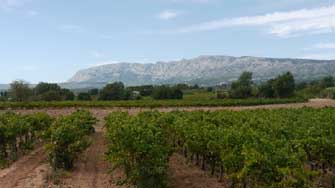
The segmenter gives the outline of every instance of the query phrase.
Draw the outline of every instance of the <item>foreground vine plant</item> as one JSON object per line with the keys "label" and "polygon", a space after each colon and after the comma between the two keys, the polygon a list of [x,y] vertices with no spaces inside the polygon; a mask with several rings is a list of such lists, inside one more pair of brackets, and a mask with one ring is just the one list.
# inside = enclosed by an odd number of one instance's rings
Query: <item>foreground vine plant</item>
{"label": "foreground vine plant", "polygon": [[157,113],[143,113],[135,117],[130,116],[126,113],[120,112],[115,112],[106,118],[108,132],[109,144],[108,160],[114,165],[114,169],[119,168],[125,169],[126,178],[123,183],[129,183],[134,184],[138,187],[143,188],[163,188],[167,186],[167,178],[168,160],[172,149],[168,144],[166,138],[166,134],[159,124],[157,118],[161,115]]}
{"label": "foreground vine plant", "polygon": [[0,114],[0,167],[6,167],[11,162],[15,162],[18,158],[18,154],[20,153],[24,154],[27,151],[33,149],[34,145],[39,143],[41,141],[44,131],[48,129],[51,124],[53,120],[50,116],[44,113],[37,113],[29,115],[21,115],[10,112]]}
{"label": "foreground vine plant", "polygon": [[53,171],[57,171],[59,169],[69,170],[73,168],[73,164],[79,153],[85,150],[90,144],[89,135],[95,131],[93,126],[96,122],[96,120],[89,111],[79,110],[68,116],[64,116],[57,119],[55,121],[48,130],[45,135],[47,142],[46,148],[49,158],[50,163],[53,169]]}

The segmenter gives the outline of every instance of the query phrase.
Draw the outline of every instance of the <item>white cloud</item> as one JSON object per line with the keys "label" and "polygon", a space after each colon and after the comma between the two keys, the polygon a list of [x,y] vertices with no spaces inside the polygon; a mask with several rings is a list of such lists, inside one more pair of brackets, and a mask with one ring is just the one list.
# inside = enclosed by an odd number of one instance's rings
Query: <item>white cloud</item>
{"label": "white cloud", "polygon": [[162,20],[169,20],[174,19],[180,15],[180,13],[176,11],[168,10],[166,10],[164,11],[160,13],[159,12],[158,18]]}
{"label": "white cloud", "polygon": [[323,60],[335,60],[335,54],[333,53],[317,53],[315,54],[308,54],[298,58],[306,59],[310,59]]}
{"label": "white cloud", "polygon": [[321,33],[327,33],[335,31],[335,6],[328,7],[323,7],[311,9],[303,9],[294,11],[284,12],[276,12],[258,16],[251,16],[241,17],[226,19],[216,20],[191,26],[178,29],[178,32],[182,33],[195,32],[199,32],[217,30],[229,27],[246,26],[250,27],[255,26],[268,28],[270,34],[277,36],[282,37],[294,36],[306,33],[312,34]]}
{"label": "white cloud", "polygon": [[116,64],[121,62],[119,61],[109,60],[107,61],[97,62],[89,65],[89,67],[102,66],[103,65]]}
{"label": "white cloud", "polygon": [[314,47],[314,48],[319,49],[335,49],[335,43],[318,43],[320,44],[316,44]]}
{"label": "white cloud", "polygon": [[31,0],[0,0],[0,9],[8,10],[12,10],[14,8],[21,6]]}
{"label": "white cloud", "polygon": [[112,64],[125,63],[136,63],[143,64],[152,63],[156,61],[145,58],[141,58],[137,59],[130,59],[125,61],[111,60],[102,61],[87,65],[90,67],[106,65]]}

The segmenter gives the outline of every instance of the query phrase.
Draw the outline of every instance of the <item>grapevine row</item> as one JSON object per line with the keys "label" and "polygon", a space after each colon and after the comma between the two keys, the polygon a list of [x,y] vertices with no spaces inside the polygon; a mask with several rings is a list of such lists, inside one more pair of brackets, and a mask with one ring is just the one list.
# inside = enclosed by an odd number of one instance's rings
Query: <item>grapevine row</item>
{"label": "grapevine row", "polygon": [[[258,188],[298,188],[321,187],[335,187],[335,109],[331,108],[317,109],[304,108],[299,109],[259,110],[235,112],[229,111],[207,112],[202,111],[192,112],[177,112],[166,113],[150,112],[142,113],[136,116],[130,116],[125,113],[113,113],[107,119],[108,136],[110,143],[108,158],[113,164],[124,169],[127,175],[127,182],[135,184],[139,187],[165,187],[167,174],[168,158],[174,151],[182,153],[191,162],[199,166],[231,187]],[[141,180],[145,180],[145,186]]]}
{"label": "grapevine row", "polygon": [[167,173],[169,156],[173,153],[167,142],[166,137],[168,136],[162,128],[157,120],[160,114],[143,113],[135,117],[130,116],[126,113],[120,112],[116,112],[109,115],[106,119],[106,126],[108,130],[109,150],[107,154],[107,159],[112,163],[114,167],[113,169],[121,168],[124,170],[126,177],[121,183],[134,184],[140,188],[164,188],[167,184]]}
{"label": "grapevine row", "polygon": [[93,126],[96,122],[96,118],[88,111],[82,110],[78,110],[70,115],[57,118],[52,124],[45,134],[45,138],[47,142],[46,146],[46,150],[49,158],[49,161],[52,167],[53,171],[57,171],[59,169],[63,169],[68,170],[72,168],[75,160],[78,156],[78,154],[85,150],[90,144],[90,140],[89,135],[95,132]]}
{"label": "grapevine row", "polygon": [[11,162],[16,161],[18,157],[18,153],[23,153],[28,150],[32,149],[35,143],[41,141],[42,137],[44,131],[48,129],[52,121],[53,121],[51,117],[44,113],[38,113],[30,115],[21,115],[10,112],[0,114],[0,167],[5,167]]}

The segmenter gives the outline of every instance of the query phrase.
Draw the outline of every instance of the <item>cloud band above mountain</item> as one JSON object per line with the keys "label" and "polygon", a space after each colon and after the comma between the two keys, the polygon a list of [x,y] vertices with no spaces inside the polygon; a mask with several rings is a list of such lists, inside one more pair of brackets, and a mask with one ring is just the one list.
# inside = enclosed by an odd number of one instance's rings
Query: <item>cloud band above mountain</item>
{"label": "cloud band above mountain", "polygon": [[185,27],[178,29],[178,33],[202,32],[207,31],[217,30],[229,27],[247,26],[250,27],[254,26],[267,28],[269,33],[281,37],[295,36],[297,35],[304,34],[327,33],[335,31],[335,6],[331,6],[327,7],[323,7],[311,9],[304,9],[292,11],[284,12],[276,12],[258,16],[249,16],[233,18],[217,20],[207,22],[193,25]]}

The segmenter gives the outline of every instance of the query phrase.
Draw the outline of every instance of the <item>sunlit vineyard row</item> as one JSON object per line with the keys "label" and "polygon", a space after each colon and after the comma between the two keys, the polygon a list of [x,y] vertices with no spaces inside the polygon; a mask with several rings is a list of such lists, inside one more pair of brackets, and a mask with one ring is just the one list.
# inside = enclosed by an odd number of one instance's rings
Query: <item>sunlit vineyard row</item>
{"label": "sunlit vineyard row", "polygon": [[169,158],[173,152],[182,153],[190,163],[198,166],[230,187],[259,188],[284,188],[335,187],[335,170],[334,166],[335,158],[335,109],[331,108],[318,109],[304,108],[300,109],[256,110],[236,112],[229,111],[207,112],[202,111],[161,113],[157,112],[145,112],[135,116],[131,116],[126,113],[118,112],[112,113],[106,118],[107,123],[109,146],[108,158],[111,163],[125,170],[126,174],[125,183],[135,184],[137,187],[146,188],[154,187],[159,188],[167,187]]}
{"label": "sunlit vineyard row", "polygon": [[89,146],[90,142],[89,135],[95,131],[93,126],[96,122],[96,120],[89,111],[79,110],[70,115],[53,118],[45,113],[37,113],[29,115],[22,115],[10,112],[4,113],[0,115],[0,167],[5,167],[18,159],[19,155],[21,156],[27,153],[36,146],[44,147],[48,154],[49,161],[54,170],[63,169],[67,170],[72,168],[73,164],[79,153],[85,150]]}

